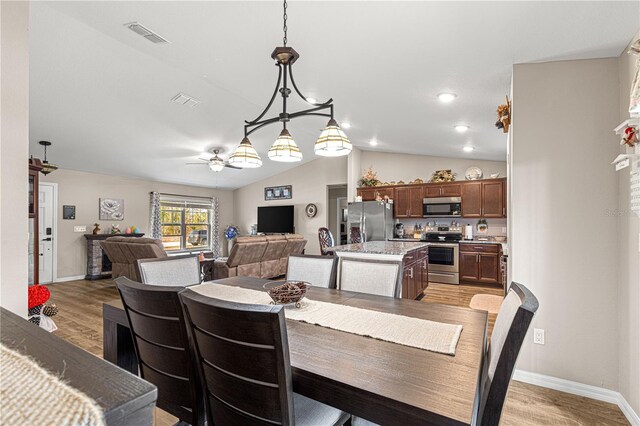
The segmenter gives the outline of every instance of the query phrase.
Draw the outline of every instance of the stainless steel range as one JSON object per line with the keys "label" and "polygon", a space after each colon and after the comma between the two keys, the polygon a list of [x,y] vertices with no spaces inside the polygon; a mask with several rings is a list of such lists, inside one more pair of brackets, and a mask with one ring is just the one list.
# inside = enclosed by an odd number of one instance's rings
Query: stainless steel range
{"label": "stainless steel range", "polygon": [[430,282],[453,284],[459,284],[459,246],[458,242],[462,239],[462,228],[459,223],[454,222],[450,225],[441,225],[435,224],[427,227],[423,241],[428,242],[428,277]]}

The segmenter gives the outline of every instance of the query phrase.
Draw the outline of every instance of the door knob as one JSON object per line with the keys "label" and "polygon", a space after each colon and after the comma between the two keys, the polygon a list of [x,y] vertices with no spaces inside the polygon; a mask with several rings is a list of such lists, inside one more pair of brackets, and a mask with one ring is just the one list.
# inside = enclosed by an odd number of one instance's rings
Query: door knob
{"label": "door knob", "polygon": [[42,239],[42,241],[52,241],[52,239],[53,238],[50,237]]}

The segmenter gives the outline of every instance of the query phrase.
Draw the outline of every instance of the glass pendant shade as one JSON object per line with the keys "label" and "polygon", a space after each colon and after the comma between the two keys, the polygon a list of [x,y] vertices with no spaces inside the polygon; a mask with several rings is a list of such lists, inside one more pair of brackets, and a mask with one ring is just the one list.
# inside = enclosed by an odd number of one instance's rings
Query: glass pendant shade
{"label": "glass pendant shade", "polygon": [[223,170],[225,166],[224,161],[224,160],[216,155],[209,161],[209,167],[212,171],[217,172],[219,172]]}
{"label": "glass pendant shade", "polygon": [[300,150],[287,129],[283,129],[279,136],[271,147],[267,154],[270,160],[282,162],[296,162],[302,160],[302,154]]}
{"label": "glass pendant shade", "polygon": [[256,151],[247,137],[245,137],[241,142],[234,152],[230,157],[228,161],[230,165],[236,166],[242,168],[256,168],[262,166],[262,161]]}
{"label": "glass pendant shade", "polygon": [[316,155],[331,157],[334,157],[348,155],[352,150],[352,145],[346,135],[340,128],[336,121],[332,117],[320,135],[315,144],[314,150]]}
{"label": "glass pendant shade", "polygon": [[54,164],[48,163],[46,160],[42,162],[42,169],[39,171],[43,174],[46,175],[57,170],[58,168],[58,166]]}

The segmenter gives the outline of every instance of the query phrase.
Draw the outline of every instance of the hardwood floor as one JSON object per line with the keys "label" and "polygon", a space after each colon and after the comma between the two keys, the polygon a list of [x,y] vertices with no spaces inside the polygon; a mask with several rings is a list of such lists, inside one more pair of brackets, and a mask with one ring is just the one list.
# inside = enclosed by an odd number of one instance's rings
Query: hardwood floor
{"label": "hardwood floor", "polygon": [[[616,405],[593,400],[512,380],[500,425],[629,425],[625,417]],[[119,297],[112,280],[89,281],[79,280],[48,285],[52,295],[50,300],[60,308],[59,314],[54,319],[58,327],[55,334],[102,358],[102,303]],[[456,286],[452,285],[431,283],[427,289],[423,303],[440,303],[468,307],[472,296],[479,293],[502,295],[502,288],[465,285]],[[156,409],[154,424],[160,426],[173,425],[177,419],[161,410]],[[496,315],[489,315],[491,331]]]}

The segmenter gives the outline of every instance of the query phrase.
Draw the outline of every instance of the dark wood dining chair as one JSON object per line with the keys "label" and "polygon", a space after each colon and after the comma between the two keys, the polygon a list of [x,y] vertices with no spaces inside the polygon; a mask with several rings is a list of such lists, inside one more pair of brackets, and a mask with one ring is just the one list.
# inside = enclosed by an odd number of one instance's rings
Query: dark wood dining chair
{"label": "dark wood dining chair", "polygon": [[202,280],[201,268],[198,255],[180,255],[161,258],[141,259],[136,260],[136,269],[142,283],[152,285],[185,286],[199,284]]}
{"label": "dark wood dining chair", "polygon": [[189,341],[181,304],[177,293],[185,287],[176,287],[149,285],[134,282],[125,277],[120,277],[115,280],[128,320],[138,361],[140,376],[158,387],[157,406],[187,424],[194,425],[205,425],[204,400],[197,377],[195,359]]}
{"label": "dark wood dining chair", "polygon": [[350,232],[350,244],[355,244],[362,243],[363,241],[362,233],[360,228],[358,227],[351,227]]}
{"label": "dark wood dining chair", "polygon": [[497,316],[491,337],[484,364],[483,381],[477,423],[486,426],[499,424],[500,419],[506,396],[520,349],[530,325],[539,305],[537,298],[522,284],[512,282],[506,297],[503,301]]}
{"label": "dark wood dining chair", "polygon": [[198,369],[206,394],[208,424],[220,426],[233,425],[342,425],[349,418],[347,414],[337,409],[294,393],[292,389],[292,376],[284,312],[283,306],[238,304],[210,298],[186,288],[180,295],[189,332],[194,343]]}
{"label": "dark wood dining chair", "polygon": [[334,252],[329,249],[335,245],[335,241],[333,236],[331,232],[328,228],[324,227],[320,227],[318,230],[318,235],[320,247],[321,254],[326,256],[330,255],[334,255]]}

